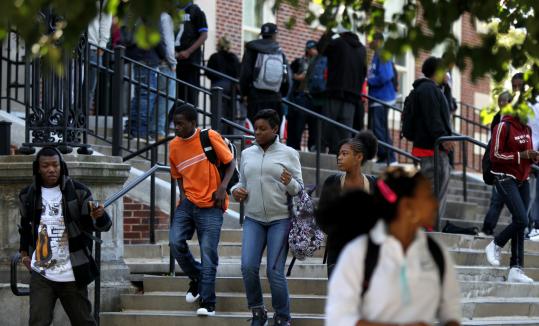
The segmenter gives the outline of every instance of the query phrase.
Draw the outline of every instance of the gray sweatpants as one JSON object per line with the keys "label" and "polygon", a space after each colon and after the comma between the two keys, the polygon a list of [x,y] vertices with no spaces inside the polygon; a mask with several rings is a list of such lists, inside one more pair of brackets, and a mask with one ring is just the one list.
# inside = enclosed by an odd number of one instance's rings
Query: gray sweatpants
{"label": "gray sweatpants", "polygon": [[[445,216],[447,199],[447,192],[450,179],[451,168],[448,155],[445,151],[440,151],[439,155],[438,168],[439,188],[440,190],[438,195],[439,207],[439,211],[438,217],[439,219]],[[421,172],[425,177],[429,179],[434,187],[435,184],[434,179],[435,175],[434,164],[434,157],[423,157],[420,164],[421,168]]]}

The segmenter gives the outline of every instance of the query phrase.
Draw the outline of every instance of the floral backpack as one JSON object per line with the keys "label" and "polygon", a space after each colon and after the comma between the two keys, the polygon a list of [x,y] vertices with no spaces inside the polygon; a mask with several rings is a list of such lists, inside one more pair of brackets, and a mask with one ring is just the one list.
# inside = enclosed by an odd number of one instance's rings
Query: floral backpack
{"label": "floral backpack", "polygon": [[315,208],[312,200],[311,195],[315,188],[308,191],[302,189],[295,197],[289,197],[288,203],[291,222],[290,230],[288,239],[289,249],[293,256],[293,260],[290,264],[287,275],[288,277],[296,259],[301,261],[313,256],[315,252],[320,249],[324,240],[324,235],[316,223],[315,218]]}

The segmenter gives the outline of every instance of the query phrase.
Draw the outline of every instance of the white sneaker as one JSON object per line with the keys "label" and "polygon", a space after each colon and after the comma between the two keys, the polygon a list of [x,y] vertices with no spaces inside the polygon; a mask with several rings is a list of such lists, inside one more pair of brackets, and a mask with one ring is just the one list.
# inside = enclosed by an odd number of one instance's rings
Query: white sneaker
{"label": "white sneaker", "polygon": [[534,228],[532,229],[531,230],[528,235],[530,239],[534,237],[535,237],[539,236],[539,229]]}
{"label": "white sneaker", "polygon": [[537,235],[533,237],[530,237],[529,241],[530,240],[534,242],[539,242],[539,235]]}
{"label": "white sneaker", "polygon": [[481,238],[485,238],[492,237],[492,236],[487,234],[482,231],[478,233],[476,237]]}
{"label": "white sneaker", "polygon": [[487,257],[488,262],[493,266],[500,266],[501,247],[497,246],[494,242],[495,241],[491,241],[489,245],[485,248],[485,252]]}
{"label": "white sneaker", "polygon": [[199,308],[196,313],[197,313],[198,316],[213,316],[215,315],[215,311],[214,307],[207,306],[203,306]]}
{"label": "white sneaker", "polygon": [[521,283],[532,283],[535,281],[529,277],[525,275],[521,268],[514,267],[510,269],[508,276],[508,282]]}

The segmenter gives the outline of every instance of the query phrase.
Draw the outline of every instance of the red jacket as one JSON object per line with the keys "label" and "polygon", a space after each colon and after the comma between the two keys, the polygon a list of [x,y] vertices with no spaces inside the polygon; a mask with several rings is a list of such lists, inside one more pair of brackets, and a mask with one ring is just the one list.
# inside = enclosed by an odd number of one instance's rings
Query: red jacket
{"label": "red jacket", "polygon": [[531,129],[516,118],[509,116],[504,116],[499,124],[494,127],[492,134],[492,138],[490,150],[490,157],[492,164],[492,173],[498,175],[505,175],[510,176],[519,181],[524,181],[528,178],[531,168],[532,160],[521,158],[519,152],[533,149],[532,142]]}

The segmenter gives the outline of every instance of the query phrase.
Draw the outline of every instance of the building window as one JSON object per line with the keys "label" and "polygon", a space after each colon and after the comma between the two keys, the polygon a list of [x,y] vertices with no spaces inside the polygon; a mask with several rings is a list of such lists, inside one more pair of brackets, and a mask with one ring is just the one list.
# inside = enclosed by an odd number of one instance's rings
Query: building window
{"label": "building window", "polygon": [[276,18],[273,12],[274,1],[260,0],[243,0],[243,42],[246,43],[259,37],[260,29],[263,24],[267,22],[276,22]]}

